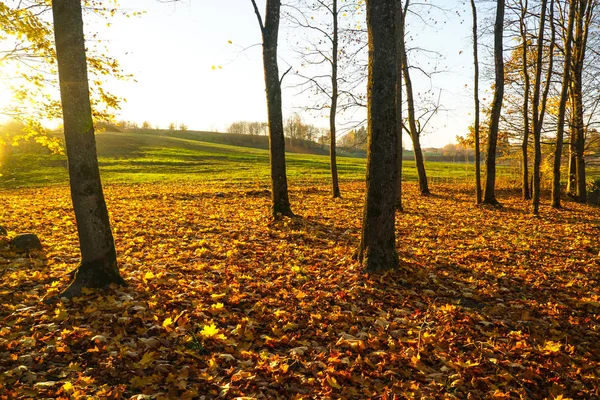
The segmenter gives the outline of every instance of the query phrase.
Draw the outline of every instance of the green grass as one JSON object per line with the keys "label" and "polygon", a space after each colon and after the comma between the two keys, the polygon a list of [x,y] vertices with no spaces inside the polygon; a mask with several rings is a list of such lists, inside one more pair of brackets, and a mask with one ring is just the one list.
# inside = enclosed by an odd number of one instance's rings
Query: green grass
{"label": "green grass", "polygon": [[[204,136],[191,133],[168,134],[164,132],[148,133],[118,133],[106,132],[97,135],[98,156],[103,182],[109,183],[175,182],[180,181],[249,181],[266,182],[269,177],[269,153],[265,149],[235,146],[216,142],[219,134],[214,134],[206,141]],[[28,151],[18,148],[2,161],[4,175],[0,179],[0,187],[7,188],[68,184],[68,175],[65,156],[47,154],[39,149]],[[330,177],[329,156],[292,153],[287,153],[287,174],[291,182],[325,182]],[[427,171],[430,182],[461,183],[473,181],[473,165],[438,162],[426,162]],[[353,157],[338,157],[339,176],[342,181],[365,180],[365,159]],[[403,171],[405,181],[416,181],[417,177],[414,161],[405,161]],[[499,167],[499,176],[513,176],[513,169]]]}

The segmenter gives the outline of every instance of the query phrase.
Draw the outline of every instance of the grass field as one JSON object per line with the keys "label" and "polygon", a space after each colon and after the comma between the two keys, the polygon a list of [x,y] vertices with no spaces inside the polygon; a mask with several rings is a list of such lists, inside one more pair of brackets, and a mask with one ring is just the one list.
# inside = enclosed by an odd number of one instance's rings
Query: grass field
{"label": "grass field", "polygon": [[[103,181],[109,183],[175,182],[198,181],[224,181],[267,182],[269,175],[269,155],[266,149],[234,146],[217,142],[218,135],[209,136],[210,143],[203,136],[190,133],[179,133],[175,135],[168,135],[163,132],[133,133],[120,133],[106,132],[97,135],[98,154]],[[66,184],[68,180],[65,156],[48,154],[44,151],[30,152],[21,151],[17,148],[10,157],[4,160],[3,175],[0,179],[0,188],[10,188]],[[307,182],[325,182],[329,177],[329,157],[322,155],[287,153],[288,174],[291,184]],[[432,183],[465,183],[473,181],[473,165],[437,162],[427,162],[427,172]],[[338,157],[338,166],[341,182],[365,180],[365,158]],[[413,161],[404,161],[404,180],[416,181],[416,171]],[[516,180],[514,168],[499,167],[499,178],[510,181]]]}

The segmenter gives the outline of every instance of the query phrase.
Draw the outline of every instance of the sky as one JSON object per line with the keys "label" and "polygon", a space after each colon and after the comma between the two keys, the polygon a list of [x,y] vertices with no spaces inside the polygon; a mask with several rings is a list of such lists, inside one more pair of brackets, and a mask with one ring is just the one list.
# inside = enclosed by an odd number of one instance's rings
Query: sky
{"label": "sky", "polygon": [[[145,11],[141,17],[114,17],[110,22],[89,18],[85,21],[87,32],[97,32],[102,44],[108,46],[109,54],[119,61],[125,73],[133,74],[134,79],[125,82],[110,81],[107,85],[108,90],[127,99],[116,118],[140,123],[147,121],[158,128],[166,128],[171,123],[184,124],[191,130],[225,131],[232,122],[243,120],[252,121],[267,121],[259,27],[250,0],[186,0],[174,2],[151,0],[121,0],[120,5],[125,12]],[[436,0],[449,11],[443,13],[430,9],[419,9],[419,16],[408,15],[407,44],[433,50],[442,54],[438,65],[447,72],[434,76],[432,82],[415,72],[413,78],[417,96],[431,87],[436,95],[440,93],[442,109],[433,119],[422,139],[423,147],[440,147],[455,141],[455,136],[464,134],[472,120],[472,63],[471,16],[463,1],[453,0]],[[291,73],[283,82],[283,103],[284,119],[297,111],[306,122],[322,127],[328,126],[327,114],[310,115],[302,110],[312,101],[293,87],[296,79]],[[279,68],[281,74],[290,66],[297,70],[301,61],[291,48],[298,40],[299,33],[282,23],[279,44]],[[339,126],[349,119],[360,120],[365,119],[365,110],[360,110],[351,115],[338,115]],[[423,57],[412,53],[413,62],[424,69],[431,68]],[[264,12],[264,0],[258,0],[259,8]],[[428,28],[417,18],[431,22]]]}

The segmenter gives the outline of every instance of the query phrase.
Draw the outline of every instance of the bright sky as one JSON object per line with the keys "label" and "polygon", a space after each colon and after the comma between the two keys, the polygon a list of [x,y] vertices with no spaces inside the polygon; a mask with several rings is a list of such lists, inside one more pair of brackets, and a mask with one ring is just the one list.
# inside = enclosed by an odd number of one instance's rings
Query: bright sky
{"label": "bright sky", "polygon": [[[147,13],[140,17],[114,19],[110,27],[88,21],[88,29],[99,31],[99,38],[105,41],[112,56],[119,60],[125,72],[133,74],[136,81],[109,83],[109,89],[128,99],[117,118],[139,122],[148,121],[154,126],[165,128],[172,122],[186,124],[189,129],[226,131],[230,123],[241,120],[267,121],[261,51],[260,45],[240,51],[261,41],[260,33],[250,0],[188,0],[171,3],[154,0],[121,0],[121,7],[132,12],[143,10]],[[463,134],[472,120],[472,63],[470,10],[457,0],[437,0],[443,7],[457,7],[448,12],[446,17],[433,13],[436,23],[431,28],[424,28],[414,16],[409,16],[408,40],[413,39],[414,45],[440,52],[444,56],[439,64],[446,67],[447,73],[436,75],[432,83],[413,73],[416,95],[433,86],[436,93],[441,89],[441,100],[444,110],[435,117],[422,140],[422,145],[439,147],[454,141],[457,134]],[[307,105],[307,99],[289,86],[295,79],[286,77],[283,96],[284,117],[299,111],[306,122],[324,127],[328,124],[326,114],[315,118],[302,113],[302,107]],[[284,72],[288,65],[298,66],[300,62],[287,43],[296,41],[296,37],[282,25],[280,36],[280,73]],[[264,12],[264,0],[259,2],[260,9]],[[338,116],[338,122],[343,122],[346,116]],[[223,66],[213,71],[213,66]],[[419,65],[427,70],[428,65]]]}

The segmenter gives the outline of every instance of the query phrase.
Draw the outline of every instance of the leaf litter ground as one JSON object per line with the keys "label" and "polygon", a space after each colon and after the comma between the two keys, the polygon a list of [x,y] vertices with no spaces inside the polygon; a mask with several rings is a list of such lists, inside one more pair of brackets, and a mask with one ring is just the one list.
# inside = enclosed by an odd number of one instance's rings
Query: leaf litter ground
{"label": "leaf litter ground", "polygon": [[598,398],[600,374],[599,209],[568,203],[562,212],[543,207],[541,218],[533,218],[515,193],[502,193],[503,209],[474,206],[471,195],[452,186],[436,186],[437,196],[419,197],[414,186],[406,187],[405,211],[397,217],[397,244],[403,269],[378,276],[365,276],[351,256],[358,242],[364,184],[344,184],[342,199],[330,200],[327,186],[304,186],[290,192],[295,211],[302,217],[273,221],[269,216],[269,194],[263,187],[238,185],[114,185],[106,188],[122,273],[130,286],[90,292],[75,300],[46,304],[40,299],[56,294],[68,284],[68,274],[78,263],[77,236],[66,187],[5,191],[0,196],[1,221],[9,228],[9,236],[28,231],[39,234],[45,249],[25,255],[10,251],[7,238],[0,239],[0,398],[125,398],[142,399],[249,398],[262,399],[338,398],[351,399],[378,398]]}

